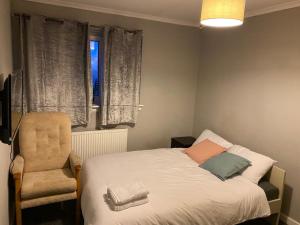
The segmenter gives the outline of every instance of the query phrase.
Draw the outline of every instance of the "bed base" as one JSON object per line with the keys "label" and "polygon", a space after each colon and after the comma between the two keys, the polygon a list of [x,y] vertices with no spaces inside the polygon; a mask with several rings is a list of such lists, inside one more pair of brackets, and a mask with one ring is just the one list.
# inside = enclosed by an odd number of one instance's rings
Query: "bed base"
{"label": "bed base", "polygon": [[286,172],[282,169],[276,166],[273,166],[266,176],[266,179],[272,184],[279,189],[279,195],[278,199],[277,199],[270,201],[269,202],[270,207],[271,211],[271,215],[270,217],[266,219],[271,225],[278,225],[279,223],[281,210],[283,193],[284,189],[284,185]]}

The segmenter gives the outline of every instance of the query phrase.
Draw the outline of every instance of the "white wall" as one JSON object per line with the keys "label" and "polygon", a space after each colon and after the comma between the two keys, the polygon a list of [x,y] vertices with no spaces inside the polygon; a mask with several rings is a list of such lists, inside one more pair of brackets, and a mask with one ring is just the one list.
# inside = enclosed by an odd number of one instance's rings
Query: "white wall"
{"label": "white wall", "polygon": [[[10,0],[0,0],[0,74],[3,73],[6,77],[10,73],[12,69],[11,44],[11,37],[10,14]],[[8,179],[10,159],[9,155],[10,151],[10,146],[0,142],[0,225],[9,225],[9,212],[8,191]]]}

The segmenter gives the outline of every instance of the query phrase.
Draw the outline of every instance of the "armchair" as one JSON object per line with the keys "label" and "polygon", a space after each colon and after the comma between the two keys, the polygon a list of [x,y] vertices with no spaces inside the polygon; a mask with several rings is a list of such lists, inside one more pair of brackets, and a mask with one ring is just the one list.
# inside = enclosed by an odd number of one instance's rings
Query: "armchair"
{"label": "armchair", "polygon": [[76,224],[79,224],[80,218],[80,199],[81,195],[80,184],[80,178],[81,162],[80,157],[71,151],[71,123],[69,118],[65,113],[53,112],[33,112],[24,116],[20,129],[19,134],[20,154],[14,159],[11,170],[14,178],[15,184],[16,221],[17,225],[22,225],[22,209],[74,199],[77,199],[76,208]]}

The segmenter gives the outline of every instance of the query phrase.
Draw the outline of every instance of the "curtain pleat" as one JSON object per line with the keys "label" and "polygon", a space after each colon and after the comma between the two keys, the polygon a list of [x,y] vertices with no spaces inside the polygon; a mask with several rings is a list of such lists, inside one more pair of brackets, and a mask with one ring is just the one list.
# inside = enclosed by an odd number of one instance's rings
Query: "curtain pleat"
{"label": "curtain pleat", "polygon": [[130,31],[117,27],[105,27],[103,34],[104,47],[103,54],[104,59],[103,68],[101,94],[101,105],[99,113],[100,123],[101,126],[125,124],[136,125],[138,112],[140,97],[141,74],[142,52],[142,45],[143,35],[142,31]]}

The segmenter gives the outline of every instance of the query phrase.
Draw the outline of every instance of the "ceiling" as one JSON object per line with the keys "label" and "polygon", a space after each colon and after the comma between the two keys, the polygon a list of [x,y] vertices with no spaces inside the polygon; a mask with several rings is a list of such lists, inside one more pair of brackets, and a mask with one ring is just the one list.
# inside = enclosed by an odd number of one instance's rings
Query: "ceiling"
{"label": "ceiling", "polygon": [[[199,26],[199,17],[202,0],[27,0],[30,1],[49,4],[69,7],[101,12],[145,19],[189,26]],[[246,5],[246,16],[249,17],[268,13],[281,10],[300,6],[300,0],[247,0]]]}

